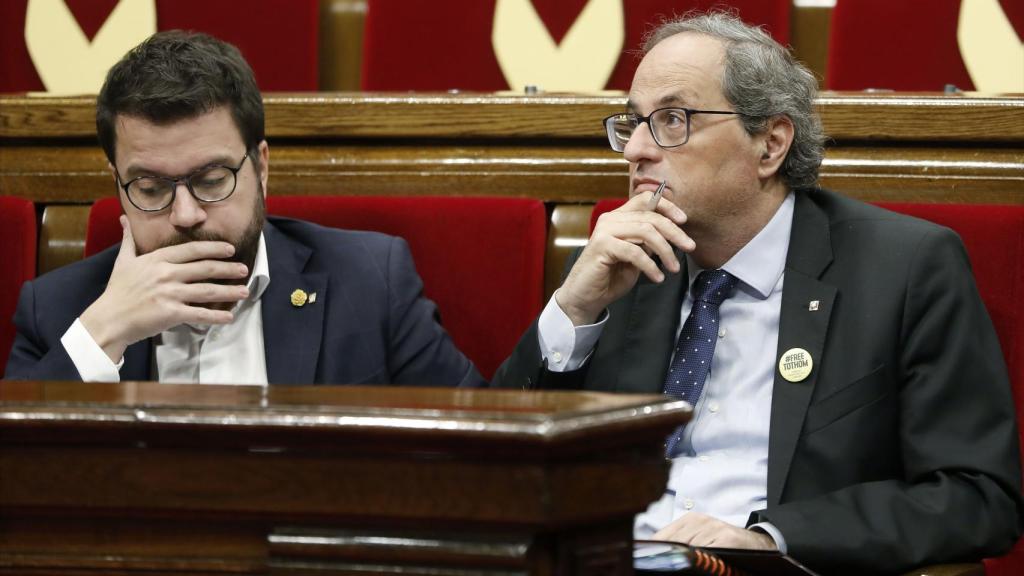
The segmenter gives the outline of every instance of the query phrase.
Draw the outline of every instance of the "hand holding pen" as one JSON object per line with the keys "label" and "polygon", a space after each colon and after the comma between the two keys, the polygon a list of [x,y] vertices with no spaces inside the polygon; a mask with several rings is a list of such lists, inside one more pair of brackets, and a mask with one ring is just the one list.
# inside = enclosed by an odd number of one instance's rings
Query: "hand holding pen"
{"label": "hand holding pen", "polygon": [[666,182],[662,180],[653,195],[636,194],[620,208],[600,216],[586,248],[579,256],[562,285],[555,293],[556,302],[576,326],[592,323],[608,305],[632,289],[642,273],[655,283],[663,282],[665,275],[655,258],[660,261],[666,272],[677,273],[682,269],[674,248],[689,252],[695,248],[694,242],[680,227],[686,220],[686,214],[673,203],[660,201],[666,189]]}

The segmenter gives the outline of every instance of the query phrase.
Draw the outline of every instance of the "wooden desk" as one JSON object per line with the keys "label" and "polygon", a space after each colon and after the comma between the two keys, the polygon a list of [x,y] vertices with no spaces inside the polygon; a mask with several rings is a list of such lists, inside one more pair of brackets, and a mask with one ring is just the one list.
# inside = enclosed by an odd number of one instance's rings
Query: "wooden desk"
{"label": "wooden desk", "polygon": [[187,385],[0,382],[0,573],[19,574],[379,574],[629,574],[632,516],[663,492],[668,472],[662,449],[664,437],[689,417],[688,405],[659,396],[353,387],[247,387]]}

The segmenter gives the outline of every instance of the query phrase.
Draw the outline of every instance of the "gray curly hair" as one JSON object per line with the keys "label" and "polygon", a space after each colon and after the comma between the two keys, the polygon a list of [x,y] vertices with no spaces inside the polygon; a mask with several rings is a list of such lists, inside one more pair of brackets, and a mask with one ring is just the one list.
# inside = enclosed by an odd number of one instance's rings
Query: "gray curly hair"
{"label": "gray curly hair", "polygon": [[689,13],[679,18],[663,22],[647,36],[643,49],[644,55],[666,38],[685,32],[704,34],[721,40],[725,45],[725,64],[722,82],[723,94],[741,116],[746,131],[752,135],[764,132],[770,117],[786,115],[794,124],[794,139],[779,172],[791,189],[815,187],[823,156],[825,138],[819,117],[814,108],[814,102],[817,92],[817,81],[809,70],[760,28],[747,25],[731,13],[715,11],[707,13]]}

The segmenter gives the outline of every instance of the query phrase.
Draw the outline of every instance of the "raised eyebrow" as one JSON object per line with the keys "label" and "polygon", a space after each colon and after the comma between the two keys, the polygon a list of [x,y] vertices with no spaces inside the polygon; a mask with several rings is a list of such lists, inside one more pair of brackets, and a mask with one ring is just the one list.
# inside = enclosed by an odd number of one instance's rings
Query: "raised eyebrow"
{"label": "raised eyebrow", "polygon": [[670,94],[663,97],[659,100],[659,107],[676,106],[681,107],[685,107],[686,103],[686,99],[680,95],[676,94]]}

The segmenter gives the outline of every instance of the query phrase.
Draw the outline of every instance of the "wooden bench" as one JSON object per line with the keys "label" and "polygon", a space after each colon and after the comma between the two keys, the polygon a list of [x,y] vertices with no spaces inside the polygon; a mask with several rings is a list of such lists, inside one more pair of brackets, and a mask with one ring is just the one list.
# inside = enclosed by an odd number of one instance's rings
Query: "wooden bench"
{"label": "wooden bench", "polygon": [[[608,148],[600,119],[624,108],[625,96],[446,94],[335,94],[272,94],[265,96],[268,138],[271,150],[270,195],[430,195],[530,197],[545,201],[549,215],[545,292],[549,295],[558,282],[566,254],[585,242],[592,203],[626,194],[626,161]],[[928,95],[825,93],[818,99],[826,132],[831,138],[821,172],[823,185],[865,200],[936,203],[1024,204],[1024,96]],[[89,203],[116,193],[105,158],[96,142],[93,99],[0,96],[0,193],[34,200],[40,213],[39,273],[81,258]]]}

